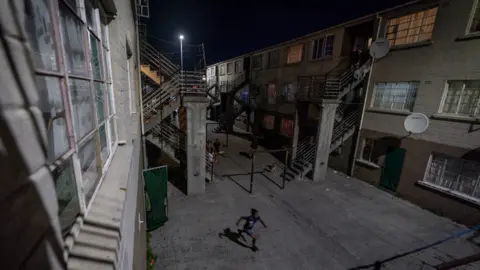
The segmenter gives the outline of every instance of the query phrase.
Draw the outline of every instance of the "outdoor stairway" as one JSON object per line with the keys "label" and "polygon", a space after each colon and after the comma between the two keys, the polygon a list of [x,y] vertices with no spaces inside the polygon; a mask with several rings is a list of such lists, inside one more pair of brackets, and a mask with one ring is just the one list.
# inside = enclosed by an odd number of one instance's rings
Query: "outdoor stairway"
{"label": "outdoor stairway", "polygon": [[144,74],[157,84],[160,85],[161,83],[161,77],[158,72],[159,71],[153,70],[151,69],[149,65],[143,64],[141,66],[141,72]]}
{"label": "outdoor stairway", "polygon": [[[362,82],[366,78],[371,66],[370,60],[363,65],[356,69],[352,67],[337,75],[323,78],[319,77],[311,79],[311,87],[306,87],[310,93],[299,93],[300,99],[311,99],[320,98],[322,101],[329,100],[340,103],[336,112],[330,148],[330,153],[341,147],[356,131],[360,112],[358,108],[348,106],[349,104],[342,103],[342,98],[351,91],[354,91]],[[296,155],[294,159],[288,164],[285,173],[287,181],[303,180],[308,173],[313,170],[316,154],[316,145],[310,142],[314,141],[310,136],[297,144]],[[282,162],[278,161],[277,166],[284,170],[285,166]],[[283,170],[281,174],[283,177]]]}
{"label": "outdoor stairway", "polygon": [[186,160],[186,150],[185,146],[186,134],[177,127],[167,120],[166,120],[157,125],[153,128],[151,133],[146,136],[147,140],[154,144],[173,159],[179,163]]}
{"label": "outdoor stairway", "polygon": [[146,133],[150,132],[153,128],[169,116],[180,107],[182,96],[187,95],[193,95],[206,96],[206,85],[203,79],[203,72],[184,71],[174,75],[169,81],[162,83],[158,90],[144,96],[143,101],[144,129]]}

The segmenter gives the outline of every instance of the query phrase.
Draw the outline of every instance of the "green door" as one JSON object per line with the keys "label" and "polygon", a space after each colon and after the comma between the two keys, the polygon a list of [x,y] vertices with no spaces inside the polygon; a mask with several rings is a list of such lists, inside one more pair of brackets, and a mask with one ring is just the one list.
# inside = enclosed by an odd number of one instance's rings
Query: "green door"
{"label": "green door", "polygon": [[382,168],[381,178],[380,182],[380,186],[389,190],[395,192],[399,183],[403,166],[406,150],[402,148],[396,148],[387,152],[385,159],[384,165]]}
{"label": "green door", "polygon": [[151,231],[163,226],[168,219],[167,214],[167,197],[168,175],[168,166],[162,166],[156,168],[148,169],[143,171],[143,175],[145,183],[146,202],[147,224],[147,231]]}

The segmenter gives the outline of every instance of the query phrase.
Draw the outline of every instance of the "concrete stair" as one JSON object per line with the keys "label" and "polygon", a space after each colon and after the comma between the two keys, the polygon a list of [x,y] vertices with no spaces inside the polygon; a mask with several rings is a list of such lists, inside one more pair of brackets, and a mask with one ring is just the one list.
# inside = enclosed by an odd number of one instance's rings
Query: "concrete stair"
{"label": "concrete stair", "polygon": [[164,106],[158,111],[150,118],[144,122],[144,128],[146,133],[150,132],[155,126],[173,113],[173,111],[174,111],[180,107],[181,101],[180,103],[181,98],[180,97],[176,97],[176,99],[172,100],[169,104]]}
{"label": "concrete stair", "polygon": [[160,85],[162,81],[161,82],[161,78],[158,73],[158,72],[152,69],[151,68],[149,65],[141,65],[141,72],[144,74],[153,81],[157,84]]}

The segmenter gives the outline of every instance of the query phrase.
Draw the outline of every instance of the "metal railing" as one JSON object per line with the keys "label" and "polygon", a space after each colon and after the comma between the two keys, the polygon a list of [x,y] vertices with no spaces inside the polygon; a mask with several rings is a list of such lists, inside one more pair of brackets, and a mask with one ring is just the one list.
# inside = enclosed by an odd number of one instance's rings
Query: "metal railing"
{"label": "metal railing", "polygon": [[199,95],[206,96],[207,92],[206,75],[204,71],[180,71],[180,84],[181,92],[186,95]]}
{"label": "metal railing", "polygon": [[142,61],[147,63],[162,74],[166,75],[170,77],[179,72],[179,67],[173,63],[167,58],[157,50],[144,39],[140,39],[141,56],[140,56]]}
{"label": "metal railing", "polygon": [[167,82],[163,83],[158,90],[144,96],[142,104],[143,106],[144,119],[149,119],[159,111],[162,110],[163,106],[168,105],[172,101],[179,97],[180,91],[180,79],[179,75],[175,75],[172,79]]}
{"label": "metal railing", "polygon": [[159,125],[155,126],[152,130],[154,135],[157,136],[163,141],[171,146],[177,151],[186,152],[186,148],[185,144],[186,134],[174,125],[167,121],[162,121]]}
{"label": "metal railing", "polygon": [[339,124],[335,126],[333,131],[332,138],[332,143],[342,138],[347,131],[356,126],[358,119],[359,110],[355,110],[348,114],[346,118],[342,120]]}

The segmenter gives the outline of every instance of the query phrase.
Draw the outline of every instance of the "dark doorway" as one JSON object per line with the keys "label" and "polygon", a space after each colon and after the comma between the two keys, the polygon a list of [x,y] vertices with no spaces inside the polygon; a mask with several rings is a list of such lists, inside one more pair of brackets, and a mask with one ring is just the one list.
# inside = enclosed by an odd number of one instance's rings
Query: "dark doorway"
{"label": "dark doorway", "polygon": [[380,186],[391,191],[396,192],[400,179],[404,161],[406,150],[403,148],[392,148],[387,151],[385,158],[384,167],[383,165],[382,170],[380,182]]}

